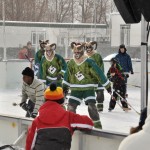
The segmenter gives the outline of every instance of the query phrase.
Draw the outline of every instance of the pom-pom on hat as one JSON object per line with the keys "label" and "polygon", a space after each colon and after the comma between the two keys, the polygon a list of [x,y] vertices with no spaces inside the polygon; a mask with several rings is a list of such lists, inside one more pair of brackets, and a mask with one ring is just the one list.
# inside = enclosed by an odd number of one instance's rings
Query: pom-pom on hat
{"label": "pom-pom on hat", "polygon": [[52,100],[56,101],[57,100],[62,100],[60,99],[64,98],[63,89],[61,87],[57,87],[56,83],[54,82],[52,82],[49,87],[49,88],[46,89],[44,93],[44,98],[47,100]]}
{"label": "pom-pom on hat", "polygon": [[30,76],[30,77],[34,78],[34,72],[31,68],[27,67],[22,71],[22,75]]}

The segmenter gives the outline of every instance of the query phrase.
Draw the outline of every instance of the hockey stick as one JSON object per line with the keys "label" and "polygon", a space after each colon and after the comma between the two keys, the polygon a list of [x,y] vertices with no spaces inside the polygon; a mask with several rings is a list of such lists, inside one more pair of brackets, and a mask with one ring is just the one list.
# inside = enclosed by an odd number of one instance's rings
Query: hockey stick
{"label": "hockey stick", "polygon": [[27,54],[25,54],[26,59],[30,62],[30,68],[32,69],[34,66],[33,61],[34,59],[31,61],[29,57],[28,58]]}
{"label": "hockey stick", "polygon": [[141,114],[129,103],[128,103],[126,99],[121,96],[118,92],[115,92],[122,100],[123,101],[127,104],[139,115]]}
{"label": "hockey stick", "polygon": [[[21,103],[19,103],[13,102],[12,105],[15,106],[20,106]],[[31,117],[31,113],[28,109],[27,111]],[[24,110],[24,109],[23,108],[23,110]]]}
{"label": "hockey stick", "polygon": [[133,86],[134,87],[141,88],[141,86],[130,84],[125,83],[127,84],[125,85]]}
{"label": "hockey stick", "polygon": [[14,148],[13,149],[13,145],[4,145],[0,147],[0,150],[4,149],[9,148],[13,150],[17,150]]}

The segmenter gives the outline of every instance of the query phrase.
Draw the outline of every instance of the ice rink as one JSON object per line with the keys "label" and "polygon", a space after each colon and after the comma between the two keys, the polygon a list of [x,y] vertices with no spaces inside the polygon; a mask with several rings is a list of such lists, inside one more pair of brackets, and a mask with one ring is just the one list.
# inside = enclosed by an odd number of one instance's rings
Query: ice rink
{"label": "ice rink", "polygon": [[[124,133],[129,133],[130,128],[137,125],[139,120],[139,114],[137,114],[133,109],[129,110],[131,111],[125,112],[116,104],[116,108],[113,111],[109,112],[108,113],[108,108],[110,97],[110,96],[105,89],[105,97],[104,106],[104,110],[101,114],[100,112],[100,117],[103,127],[104,130],[113,131]],[[10,89],[8,90],[0,90],[0,113],[5,114],[9,114],[17,116],[25,116],[25,111],[20,108],[19,106],[15,106],[11,105],[15,102],[18,103],[20,103],[21,99],[21,89]],[[128,101],[136,111],[140,112],[141,94],[140,95],[141,91],[140,88],[139,88],[128,86],[128,95],[129,95],[127,99]],[[77,113],[81,114],[85,114],[88,115],[87,107],[83,102],[77,109]]]}

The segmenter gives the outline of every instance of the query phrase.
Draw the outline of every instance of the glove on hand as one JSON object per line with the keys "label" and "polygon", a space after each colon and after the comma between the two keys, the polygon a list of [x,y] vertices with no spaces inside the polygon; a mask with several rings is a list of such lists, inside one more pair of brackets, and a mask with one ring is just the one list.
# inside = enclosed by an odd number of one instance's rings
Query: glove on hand
{"label": "glove on hand", "polygon": [[129,78],[129,74],[126,74],[126,78]]}
{"label": "glove on hand", "polygon": [[111,96],[112,93],[111,86],[110,86],[106,89],[107,91]]}
{"label": "glove on hand", "polygon": [[134,74],[133,70],[132,69],[131,74]]}
{"label": "glove on hand", "polygon": [[35,112],[31,113],[31,117],[34,118],[36,118],[37,114],[38,113],[33,113]]}
{"label": "glove on hand", "polygon": [[21,104],[20,102],[20,106],[23,110],[28,111],[28,110],[26,102],[22,102]]}
{"label": "glove on hand", "polygon": [[57,76],[57,80],[61,80],[63,76],[61,75],[63,74],[58,74]]}
{"label": "glove on hand", "polygon": [[65,87],[63,87],[63,92],[65,96],[66,97],[69,91],[69,88]]}
{"label": "glove on hand", "polygon": [[20,108],[21,106],[23,110],[24,109],[26,111],[28,111],[32,108],[27,104],[25,103],[27,102],[24,102],[20,103]]}

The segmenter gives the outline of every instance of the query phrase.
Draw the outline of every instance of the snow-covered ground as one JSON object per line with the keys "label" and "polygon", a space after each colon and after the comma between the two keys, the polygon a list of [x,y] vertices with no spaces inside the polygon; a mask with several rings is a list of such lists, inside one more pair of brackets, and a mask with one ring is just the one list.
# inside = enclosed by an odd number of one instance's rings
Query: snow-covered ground
{"label": "snow-covered ground", "polygon": [[[139,120],[139,116],[133,109],[127,112],[124,112],[117,104],[116,107],[112,112],[108,112],[108,108],[110,97],[110,96],[105,89],[105,97],[104,106],[104,110],[101,114],[100,112],[100,117],[103,127],[104,130],[121,132],[124,133],[129,133],[131,126],[135,126],[137,125]],[[21,90],[19,89],[9,89],[5,90],[0,90],[0,113],[5,114],[9,114],[17,116],[25,116],[25,111],[23,110],[18,106],[14,106],[11,104],[15,103],[13,102],[20,103],[21,99]],[[128,102],[139,112],[140,112],[140,88],[138,88],[128,87],[128,94],[129,94],[128,98]],[[85,114],[88,115],[87,107],[83,102],[77,109],[77,113],[81,114]]]}

